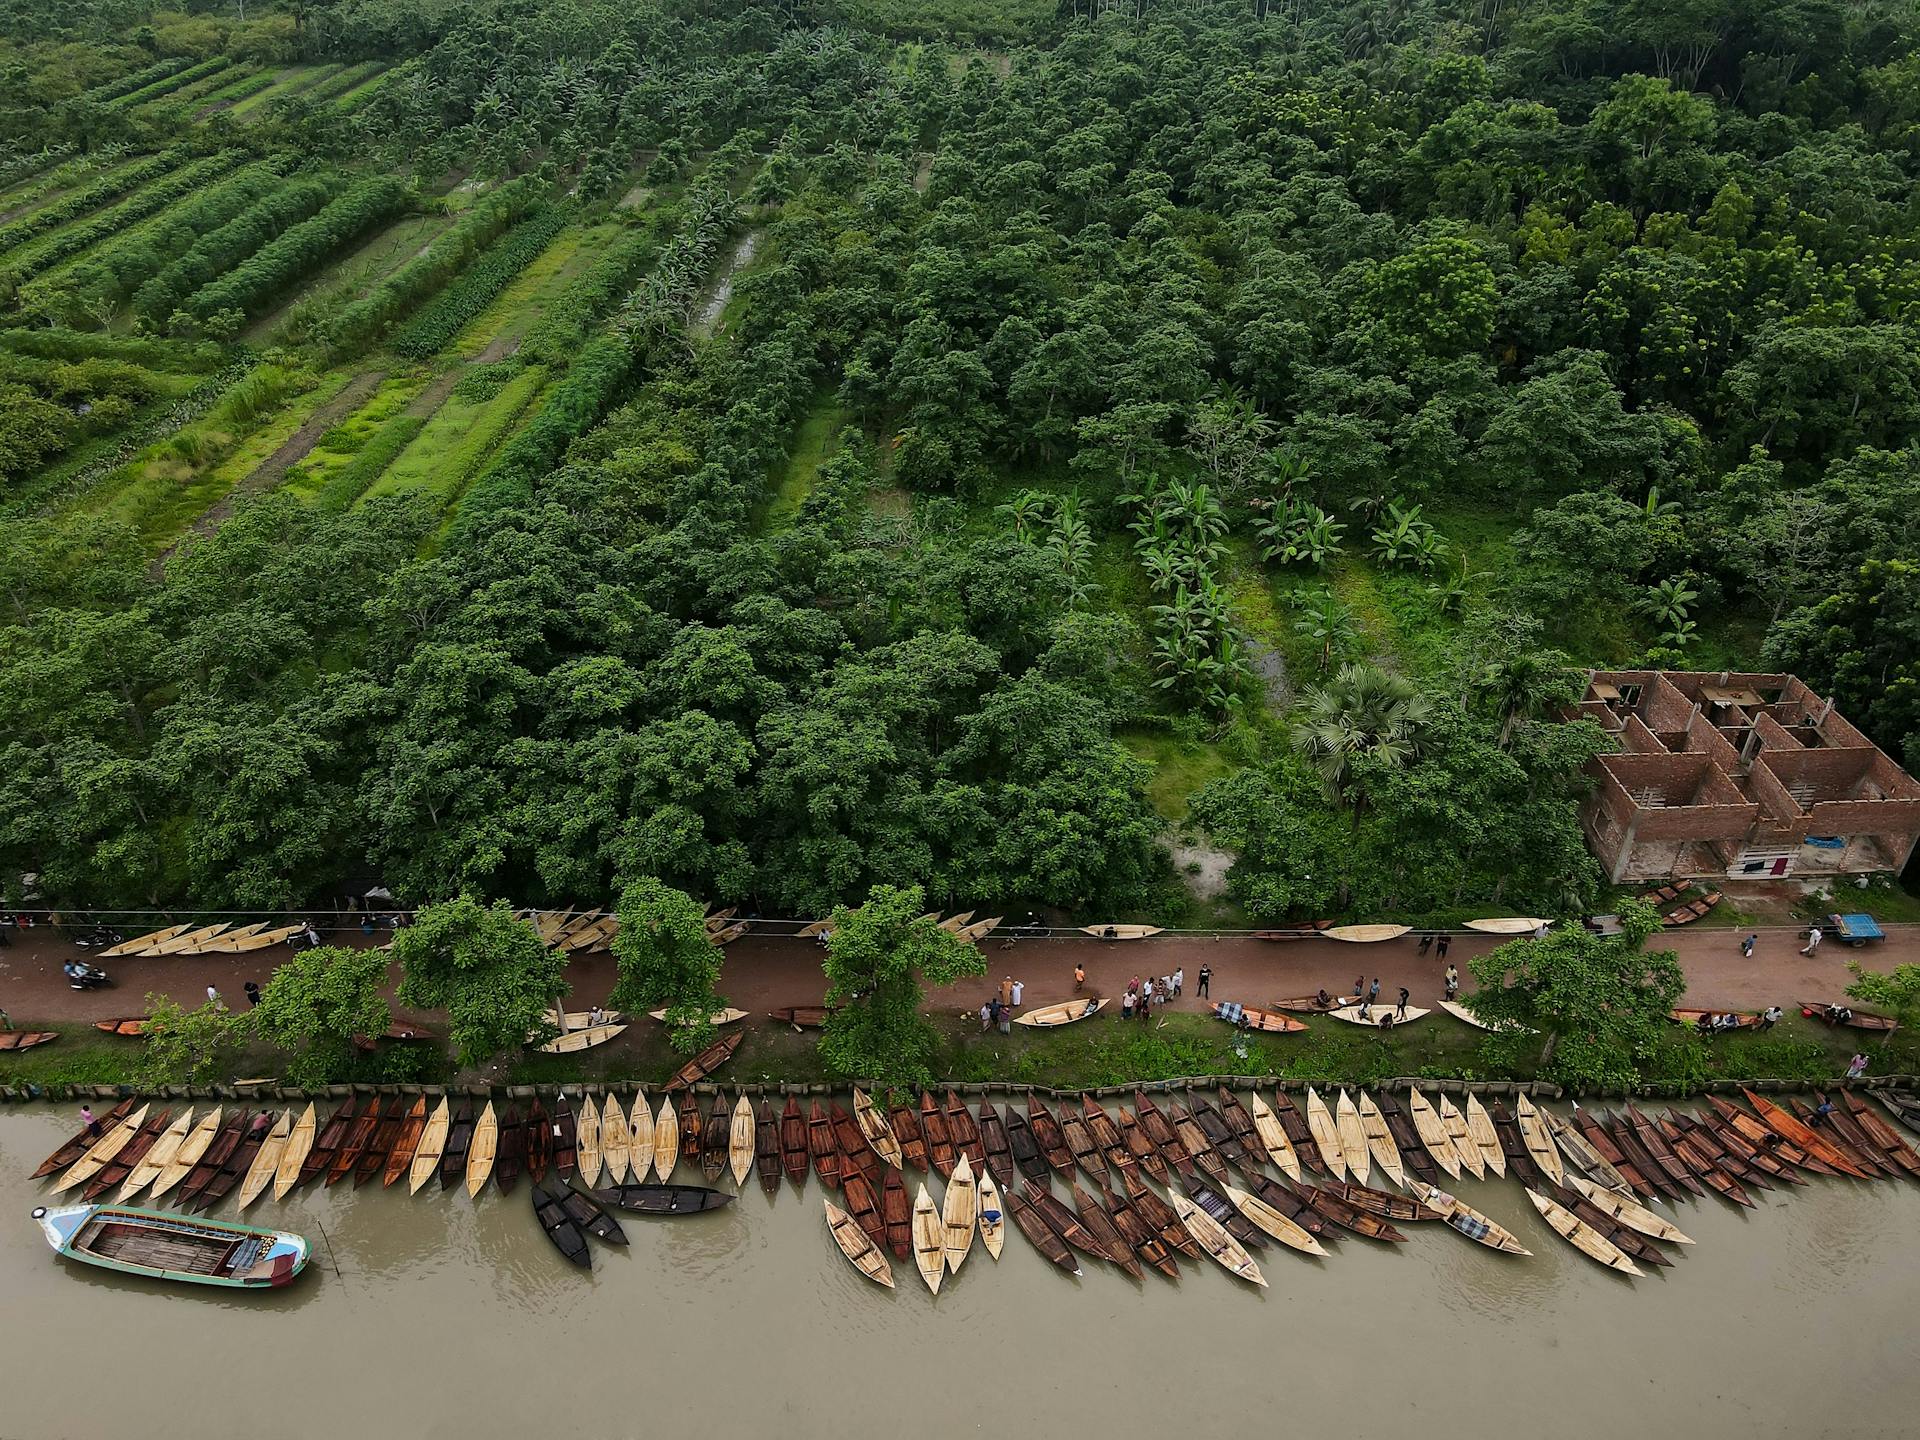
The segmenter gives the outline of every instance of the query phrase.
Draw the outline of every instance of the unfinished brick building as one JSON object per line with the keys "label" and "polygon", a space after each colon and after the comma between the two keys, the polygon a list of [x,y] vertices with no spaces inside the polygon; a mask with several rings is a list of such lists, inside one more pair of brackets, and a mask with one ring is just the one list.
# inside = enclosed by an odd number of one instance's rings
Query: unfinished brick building
{"label": "unfinished brick building", "polygon": [[1680,878],[1818,877],[1903,870],[1920,840],[1920,785],[1794,675],[1647,671],[1596,672],[1573,715],[1594,720],[1615,736],[1620,749],[1595,761],[1598,785],[1581,816],[1590,846],[1615,883]]}

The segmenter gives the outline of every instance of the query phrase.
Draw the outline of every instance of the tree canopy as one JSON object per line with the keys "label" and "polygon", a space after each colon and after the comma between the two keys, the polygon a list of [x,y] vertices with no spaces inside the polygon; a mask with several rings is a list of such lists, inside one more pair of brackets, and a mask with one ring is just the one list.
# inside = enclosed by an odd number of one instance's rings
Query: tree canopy
{"label": "tree canopy", "polygon": [[631,881],[621,890],[617,912],[619,926],[611,944],[620,975],[607,1005],[630,1015],[664,1006],[673,1045],[684,1053],[694,1053],[714,1037],[713,1015],[726,1006],[718,990],[723,951],[711,939],[704,922],[704,908],[684,893],[649,876]]}
{"label": "tree canopy", "polygon": [[412,923],[394,932],[392,955],[404,972],[398,996],[405,1003],[450,1012],[449,1040],[459,1064],[468,1068],[518,1046],[542,1030],[541,1012],[565,1000],[565,957],[545,947],[531,923],[517,918],[505,900],[485,906],[465,895],[418,911]]}

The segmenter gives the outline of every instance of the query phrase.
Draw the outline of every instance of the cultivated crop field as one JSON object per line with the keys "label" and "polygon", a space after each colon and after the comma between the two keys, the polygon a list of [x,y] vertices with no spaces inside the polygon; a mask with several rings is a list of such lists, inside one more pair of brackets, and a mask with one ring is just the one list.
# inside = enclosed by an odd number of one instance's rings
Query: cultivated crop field
{"label": "cultivated crop field", "polygon": [[1599,731],[1552,721],[1585,666],[1793,669],[1911,769],[1920,767],[1920,73],[1911,6],[1875,3],[1813,11],[1480,5],[916,6],[525,5],[249,7],[245,18],[78,3],[52,15],[1,6],[0,235],[0,888],[83,905],[298,906],[375,875],[401,896],[599,904],[644,875],[720,904],[812,917],[879,884],[924,884],[931,902],[1176,919],[1565,913],[1605,898],[1575,817]]}

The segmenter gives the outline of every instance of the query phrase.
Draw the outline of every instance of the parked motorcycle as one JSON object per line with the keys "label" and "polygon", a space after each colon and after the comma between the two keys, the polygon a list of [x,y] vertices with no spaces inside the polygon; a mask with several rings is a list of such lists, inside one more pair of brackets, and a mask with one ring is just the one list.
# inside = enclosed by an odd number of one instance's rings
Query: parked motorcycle
{"label": "parked motorcycle", "polygon": [[120,933],[105,926],[97,926],[69,937],[72,944],[79,948],[89,950],[110,948],[121,943],[124,938]]}

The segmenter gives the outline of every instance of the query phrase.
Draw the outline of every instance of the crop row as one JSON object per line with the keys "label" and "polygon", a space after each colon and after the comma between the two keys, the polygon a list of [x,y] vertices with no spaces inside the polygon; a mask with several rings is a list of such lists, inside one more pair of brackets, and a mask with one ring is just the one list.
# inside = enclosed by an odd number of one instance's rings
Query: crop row
{"label": "crop row", "polygon": [[548,247],[572,217],[569,207],[558,206],[538,210],[489,247],[463,276],[430,301],[395,337],[391,349],[410,358],[424,358],[438,352],[468,323],[483,312],[510,283]]}
{"label": "crop row", "polygon": [[84,189],[0,227],[0,252],[8,251],[52,229],[116,199],[141,185],[174,169],[185,161],[188,152],[183,148],[176,148],[152,156],[105,177]]}
{"label": "crop row", "polygon": [[421,430],[427,419],[403,412],[389,419],[377,429],[349,462],[327,480],[316,498],[316,504],[324,510],[345,510],[380,476]]}
{"label": "crop row", "polygon": [[185,308],[200,318],[229,310],[253,314],[292,284],[319,269],[339,249],[400,212],[411,198],[408,186],[388,175],[364,179],[310,218],[281,233],[232,270],[207,283],[187,300]]}
{"label": "crop row", "polygon": [[652,211],[644,222],[620,236],[579,276],[563,289],[523,341],[521,353],[545,363],[566,364],[582,345],[594,323],[608,313],[656,257],[677,210],[664,208]]}
{"label": "crop row", "polygon": [[263,91],[278,83],[280,76],[276,71],[266,70],[242,78],[225,85],[203,97],[209,104],[230,107]]}
{"label": "crop row", "polygon": [[120,99],[165,79],[185,69],[189,63],[183,56],[160,61],[124,76],[117,80],[87,92],[83,99],[94,103],[104,104]]}
{"label": "crop row", "polygon": [[233,63],[229,56],[218,55],[169,76],[163,77],[146,86],[109,101],[109,108],[126,108],[162,97],[228,67]]}
{"label": "crop row", "polygon": [[47,359],[73,361],[100,358],[118,360],[147,369],[177,373],[208,373],[222,366],[227,356],[217,345],[187,345],[180,342],[50,328],[0,330],[0,349]]}
{"label": "crop row", "polygon": [[342,69],[302,92],[301,98],[314,102],[329,100],[345,94],[384,69],[387,62],[380,60],[370,60]]}
{"label": "crop row", "polygon": [[270,240],[317,213],[338,192],[338,182],[328,177],[300,176],[286,182],[224,224],[198,238],[188,250],[139,287],[132,302],[135,313],[150,325],[161,325],[193,293],[262,248]]}

